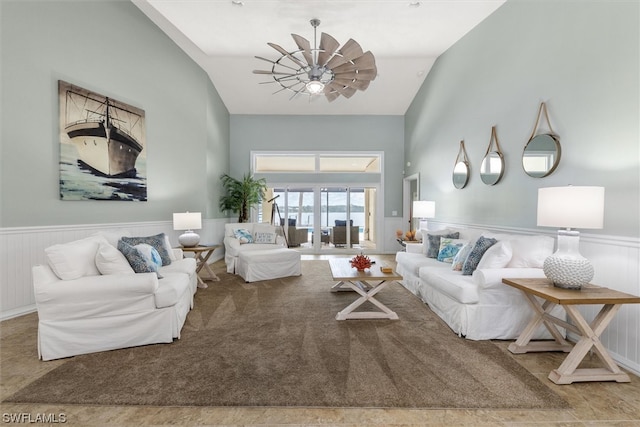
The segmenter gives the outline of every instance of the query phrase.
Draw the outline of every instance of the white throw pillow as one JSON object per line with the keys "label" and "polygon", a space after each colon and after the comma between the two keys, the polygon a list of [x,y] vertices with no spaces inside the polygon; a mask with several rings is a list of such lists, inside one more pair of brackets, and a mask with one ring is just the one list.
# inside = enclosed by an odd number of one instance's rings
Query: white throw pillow
{"label": "white throw pillow", "polygon": [[505,268],[508,264],[512,257],[512,250],[510,242],[511,241],[506,240],[502,241],[499,241],[488,249],[484,254],[478,264],[477,269],[494,268]]}
{"label": "white throw pillow", "polygon": [[105,275],[116,274],[135,274],[134,270],[132,269],[124,255],[115,247],[109,244],[101,243],[95,257],[96,266],[101,274]]}
{"label": "white throw pillow", "polygon": [[175,261],[178,259],[175,254],[170,242],[168,235],[165,234],[165,247],[169,254],[171,261]]}
{"label": "white throw pillow", "polygon": [[508,265],[509,268],[527,267],[534,268],[542,268],[545,259],[549,256],[553,254],[555,243],[555,239],[549,236],[523,236],[511,240],[511,244],[513,252],[512,258]]}
{"label": "white throw pillow", "polygon": [[256,232],[254,236],[254,243],[259,244],[275,244],[276,242],[276,233]]}
{"label": "white throw pillow", "polygon": [[107,240],[101,236],[93,236],[87,238],[63,244],[57,244],[45,249],[45,255],[48,264],[54,272],[56,276],[63,280],[71,280],[86,276],[101,275],[96,265],[95,259],[100,243],[108,244]]}
{"label": "white throw pillow", "polygon": [[95,236],[101,236],[105,238],[109,244],[116,248],[117,248],[117,244],[121,237],[125,236],[129,237],[133,236],[129,230],[120,228],[121,229],[106,230],[102,230],[97,232],[92,235]]}

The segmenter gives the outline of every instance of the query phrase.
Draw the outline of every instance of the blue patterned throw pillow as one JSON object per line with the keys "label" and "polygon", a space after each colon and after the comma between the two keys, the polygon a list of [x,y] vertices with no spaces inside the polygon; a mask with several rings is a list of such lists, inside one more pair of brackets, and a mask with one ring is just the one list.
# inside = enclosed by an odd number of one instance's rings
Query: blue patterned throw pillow
{"label": "blue patterned throw pillow", "polygon": [[153,236],[139,237],[128,237],[124,236],[120,239],[129,245],[134,246],[140,244],[147,244],[151,246],[157,250],[162,260],[162,265],[165,266],[171,264],[171,260],[169,252],[170,248],[167,248],[165,244],[165,233],[161,233]]}
{"label": "blue patterned throw pillow", "polygon": [[472,275],[479,263],[482,257],[487,250],[498,241],[493,238],[486,238],[482,235],[476,242],[474,246],[466,260],[462,268],[462,275]]}
{"label": "blue patterned throw pillow", "polygon": [[234,231],[234,236],[239,240],[240,244],[254,243],[253,237],[250,231],[246,229],[237,229],[235,230]]}
{"label": "blue patterned throw pillow", "polygon": [[447,263],[452,263],[454,258],[456,255],[468,241],[458,239],[442,238],[441,240],[439,253],[436,260]]}
{"label": "blue patterned throw pillow", "polygon": [[443,234],[427,234],[427,249],[426,256],[430,258],[437,258],[440,248],[441,237],[442,238],[458,239],[459,235],[459,232],[453,232],[455,233]]}
{"label": "blue patterned throw pillow", "polygon": [[159,279],[163,277],[158,272],[158,265],[149,261],[139,249],[127,243],[122,239],[118,241],[118,249],[125,257],[136,274],[137,273],[143,273],[152,272],[156,273]]}

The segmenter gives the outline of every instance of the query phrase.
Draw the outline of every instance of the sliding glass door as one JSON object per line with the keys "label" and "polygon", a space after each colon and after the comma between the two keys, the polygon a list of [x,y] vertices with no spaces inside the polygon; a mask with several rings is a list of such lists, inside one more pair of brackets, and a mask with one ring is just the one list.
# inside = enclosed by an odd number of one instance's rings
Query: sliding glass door
{"label": "sliding glass door", "polygon": [[[375,228],[376,217],[377,187],[354,187],[342,186],[326,187],[318,185],[309,187],[283,186],[270,188],[268,192],[269,199],[273,199],[268,206],[262,206],[263,210],[269,209],[275,214],[271,222],[281,227],[280,232],[286,236],[289,247],[298,248],[302,251],[312,253],[365,251],[376,249]],[[261,217],[268,218],[268,214]]]}

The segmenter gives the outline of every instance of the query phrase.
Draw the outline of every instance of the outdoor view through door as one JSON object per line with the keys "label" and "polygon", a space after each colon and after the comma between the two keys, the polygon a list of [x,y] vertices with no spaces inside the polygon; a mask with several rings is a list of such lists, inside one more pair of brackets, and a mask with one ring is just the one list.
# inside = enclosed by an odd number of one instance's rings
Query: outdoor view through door
{"label": "outdoor view through door", "polygon": [[271,219],[272,223],[281,226],[286,235],[290,247],[312,250],[316,252],[345,249],[367,250],[376,248],[375,229],[375,215],[376,189],[364,187],[317,187],[292,188],[275,187],[268,190],[270,203],[262,205],[259,213],[260,221]]}
{"label": "outdoor view through door", "polygon": [[278,226],[280,232],[286,234],[289,246],[308,253],[337,252],[372,252],[378,249],[376,241],[376,225],[382,219],[379,215],[384,176],[384,152],[313,152],[307,151],[293,152],[261,151],[251,153],[251,168],[256,177],[266,178],[268,188],[263,203],[259,206],[257,218],[261,222],[269,222]]}

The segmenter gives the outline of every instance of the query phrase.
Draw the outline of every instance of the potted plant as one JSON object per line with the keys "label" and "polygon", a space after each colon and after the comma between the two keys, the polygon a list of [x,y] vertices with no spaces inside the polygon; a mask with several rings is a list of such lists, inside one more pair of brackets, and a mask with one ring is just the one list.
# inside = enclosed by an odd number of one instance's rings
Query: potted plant
{"label": "potted plant", "polygon": [[249,220],[249,212],[250,208],[258,204],[264,196],[267,187],[265,178],[256,179],[252,176],[247,174],[240,180],[234,178],[226,174],[222,174],[221,179],[226,194],[221,196],[219,206],[222,211],[230,211],[239,213],[238,220],[240,224]]}

